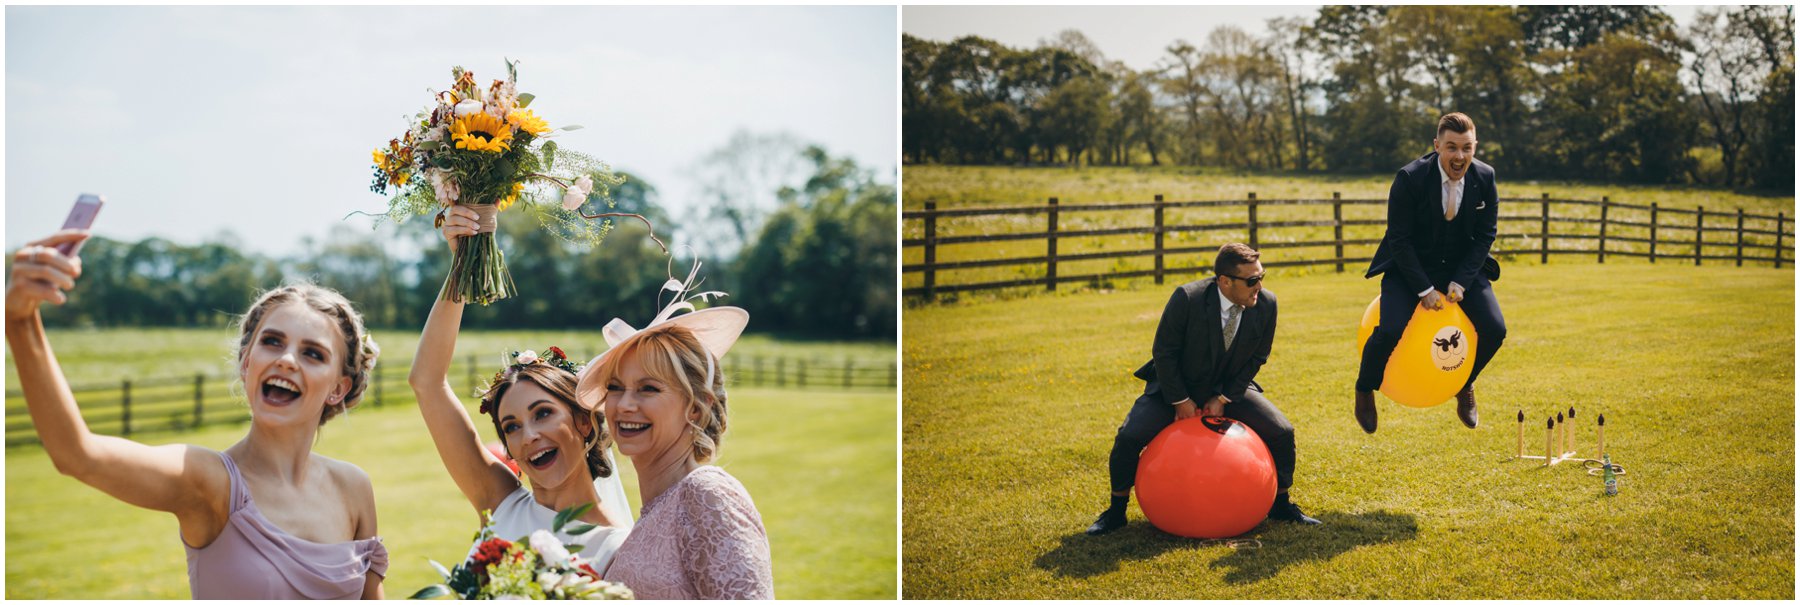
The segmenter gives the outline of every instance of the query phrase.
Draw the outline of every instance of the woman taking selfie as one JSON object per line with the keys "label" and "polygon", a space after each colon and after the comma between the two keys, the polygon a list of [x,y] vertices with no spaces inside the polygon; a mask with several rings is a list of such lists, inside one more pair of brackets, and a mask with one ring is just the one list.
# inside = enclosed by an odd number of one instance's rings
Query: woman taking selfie
{"label": "woman taking selfie", "polygon": [[60,252],[57,245],[79,243],[89,235],[83,230],[65,230],[17,250],[6,296],[6,335],[34,428],[57,470],[126,503],[175,515],[186,551],[191,594],[194,599],[294,599],[381,598],[388,554],[377,535],[375,499],[368,475],[355,466],[311,452],[322,425],[358,404],[378,354],[358,312],[336,291],[308,284],[289,285],[262,294],[240,319],[236,361],[251,417],[249,433],[222,452],[184,443],[155,446],[89,431],[51,347],[38,310],[42,303],[62,304],[81,273],[81,259]]}

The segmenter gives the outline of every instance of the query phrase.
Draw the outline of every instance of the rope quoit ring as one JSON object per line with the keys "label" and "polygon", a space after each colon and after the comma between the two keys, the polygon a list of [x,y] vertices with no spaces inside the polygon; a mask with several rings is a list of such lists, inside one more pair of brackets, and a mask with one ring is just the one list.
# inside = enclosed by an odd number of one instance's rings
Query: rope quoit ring
{"label": "rope quoit ring", "polygon": [[[1606,468],[1606,463],[1600,460],[1586,459],[1582,462],[1588,474],[1595,476],[1602,476]],[[1617,463],[1611,464],[1612,470],[1615,475],[1625,475],[1627,473],[1621,465]]]}

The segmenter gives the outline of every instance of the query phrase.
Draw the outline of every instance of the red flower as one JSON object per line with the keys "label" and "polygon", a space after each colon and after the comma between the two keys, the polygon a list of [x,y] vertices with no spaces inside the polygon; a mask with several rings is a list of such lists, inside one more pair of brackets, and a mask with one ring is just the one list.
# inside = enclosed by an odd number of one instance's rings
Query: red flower
{"label": "red flower", "polygon": [[487,565],[499,563],[506,552],[512,545],[509,541],[497,538],[491,538],[481,543],[472,559],[475,568],[480,573],[485,574]]}
{"label": "red flower", "polygon": [[560,358],[567,359],[567,355],[558,347],[553,346],[549,348],[549,352],[555,355],[555,357]]}
{"label": "red flower", "polygon": [[601,578],[600,574],[593,569],[588,563],[583,563],[579,566],[579,570],[595,580],[600,580]]}

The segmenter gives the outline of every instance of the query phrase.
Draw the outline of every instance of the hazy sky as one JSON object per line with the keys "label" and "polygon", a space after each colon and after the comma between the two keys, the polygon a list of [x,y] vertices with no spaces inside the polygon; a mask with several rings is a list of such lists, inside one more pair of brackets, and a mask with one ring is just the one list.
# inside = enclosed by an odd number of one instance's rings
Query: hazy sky
{"label": "hazy sky", "polygon": [[[1181,38],[1201,46],[1209,32],[1221,25],[1234,25],[1256,36],[1267,33],[1266,20],[1283,16],[1310,19],[1317,15],[1318,5],[1293,6],[1261,5],[1253,6],[934,6],[904,6],[901,30],[913,36],[945,42],[965,35],[978,35],[1015,48],[1031,48],[1067,29],[1077,29],[1094,42],[1109,59],[1120,60],[1133,69],[1142,70],[1155,66],[1169,44]],[[1688,25],[1697,6],[1663,6],[1682,26]]]}
{"label": "hazy sky", "polygon": [[[504,76],[503,56],[520,61],[519,90],[538,96],[531,107],[554,126],[580,123],[586,129],[560,134],[559,143],[640,175],[660,190],[664,204],[680,208],[696,191],[685,170],[740,129],[763,133],[787,131],[894,179],[897,117],[896,10],[892,7],[506,7],[6,7],[6,249],[58,229],[79,192],[103,193],[109,201],[94,228],[99,235],[130,241],[153,235],[191,244],[223,230],[233,231],[252,251],[280,255],[298,253],[302,236],[320,237],[352,210],[384,211],[385,197],[370,192],[371,150],[405,131],[407,117],[430,103],[428,89],[447,89],[451,65],[466,66],[483,84]],[[370,219],[358,217],[347,222],[368,229]]]}

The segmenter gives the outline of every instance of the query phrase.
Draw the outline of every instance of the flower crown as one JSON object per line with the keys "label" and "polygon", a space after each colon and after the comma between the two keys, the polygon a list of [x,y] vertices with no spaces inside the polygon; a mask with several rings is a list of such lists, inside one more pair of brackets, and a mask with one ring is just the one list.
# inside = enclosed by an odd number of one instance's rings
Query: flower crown
{"label": "flower crown", "polygon": [[507,358],[510,362],[508,366],[495,374],[485,386],[477,391],[476,396],[484,399],[479,411],[484,414],[495,414],[498,402],[485,400],[485,395],[512,378],[522,369],[533,364],[544,364],[578,375],[583,366],[570,361],[560,348],[553,346],[540,353],[532,350],[510,352]]}

